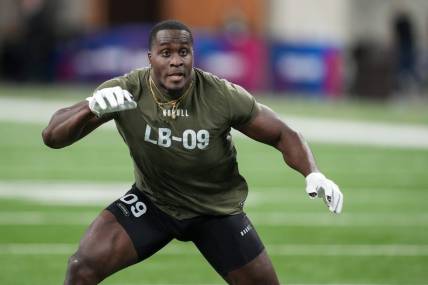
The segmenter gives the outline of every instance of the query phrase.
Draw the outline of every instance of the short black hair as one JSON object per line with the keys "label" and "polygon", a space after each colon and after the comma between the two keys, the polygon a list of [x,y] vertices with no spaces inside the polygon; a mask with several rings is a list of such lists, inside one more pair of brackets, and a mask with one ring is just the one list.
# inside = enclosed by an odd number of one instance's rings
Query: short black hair
{"label": "short black hair", "polygon": [[191,31],[190,28],[183,23],[179,21],[175,20],[166,20],[161,22],[160,22],[153,26],[150,32],[149,37],[149,44],[148,42],[149,49],[151,49],[157,33],[162,30],[182,30],[186,31],[190,34],[190,38],[192,45],[193,43],[193,36]]}

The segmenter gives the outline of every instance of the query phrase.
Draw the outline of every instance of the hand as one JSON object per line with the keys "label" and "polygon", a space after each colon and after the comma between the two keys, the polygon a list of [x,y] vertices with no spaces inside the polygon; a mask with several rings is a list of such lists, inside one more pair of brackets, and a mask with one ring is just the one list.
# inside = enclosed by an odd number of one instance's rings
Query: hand
{"label": "hand", "polygon": [[309,174],[306,178],[306,191],[311,199],[318,197],[323,199],[325,203],[331,212],[339,214],[342,210],[343,202],[343,195],[336,184],[332,181],[328,179],[321,173],[317,172],[314,172]]}
{"label": "hand", "polygon": [[128,91],[116,86],[117,87],[105,88],[94,92],[93,96],[89,97],[86,99],[89,103],[89,107],[92,112],[99,117],[107,113],[126,110],[133,109],[137,107],[137,103],[133,99],[132,95]]}

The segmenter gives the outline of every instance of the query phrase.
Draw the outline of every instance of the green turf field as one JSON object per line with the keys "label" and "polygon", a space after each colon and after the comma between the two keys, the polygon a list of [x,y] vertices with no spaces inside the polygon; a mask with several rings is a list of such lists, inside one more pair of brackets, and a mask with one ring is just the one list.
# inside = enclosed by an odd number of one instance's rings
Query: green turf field
{"label": "green turf field", "polygon": [[[270,253],[282,284],[428,284],[428,196],[428,150],[334,145],[328,144],[310,144],[322,170],[339,184],[345,196],[344,213],[339,216],[330,215],[320,200],[312,201],[305,196],[303,178],[283,165],[282,159],[278,152],[263,145],[239,138],[237,142],[239,165],[251,188],[246,209]],[[53,204],[14,197],[8,199],[0,195],[0,284],[61,284],[68,256],[72,253],[88,224],[105,205],[101,203],[96,205],[75,204],[71,205]],[[62,150],[52,150],[42,145],[40,134],[43,126],[39,125],[0,122],[0,183],[39,183],[50,182],[132,183],[131,163],[125,147],[116,132],[111,130],[99,130],[79,143]],[[224,284],[190,243],[174,242],[149,260],[119,273],[102,282],[109,285],[166,284]],[[357,114],[371,113],[372,118],[379,116],[367,109]],[[312,102],[305,108],[312,109]],[[425,119],[418,119],[421,124]]]}
{"label": "green turf field", "polygon": [[[427,102],[425,97],[425,102],[415,101],[408,101],[374,102],[360,101],[353,98],[346,98],[346,96],[337,100],[323,100],[323,97],[314,95],[310,98],[297,94],[283,94],[283,97],[276,94],[255,93],[257,100],[269,106],[277,112],[287,115],[293,115],[311,117],[323,117],[343,119],[353,119],[369,121],[412,123],[428,125],[428,112],[426,112]],[[0,97],[4,96],[22,98],[34,98],[46,100],[66,100],[72,102],[83,99],[92,93],[95,85],[80,86],[70,85],[47,86],[45,85],[36,86],[32,85],[3,85],[0,85]]]}

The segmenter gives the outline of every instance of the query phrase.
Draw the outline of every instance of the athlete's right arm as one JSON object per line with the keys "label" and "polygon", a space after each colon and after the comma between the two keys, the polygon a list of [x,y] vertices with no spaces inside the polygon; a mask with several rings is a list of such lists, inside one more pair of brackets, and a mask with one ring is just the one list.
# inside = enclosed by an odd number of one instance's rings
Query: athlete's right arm
{"label": "athlete's right arm", "polygon": [[43,130],[42,135],[44,143],[51,148],[62,148],[72,144],[85,136],[104,123],[112,119],[114,115],[98,117],[93,113],[89,107],[88,101],[84,100],[72,106],[61,109],[54,113],[47,127]]}
{"label": "athlete's right arm", "polygon": [[[106,122],[112,119],[115,113],[136,108],[137,104],[129,91],[119,86],[107,87],[95,91],[93,95],[84,101],[78,103],[68,108],[58,110],[52,117],[47,127],[43,131],[42,135],[44,143],[51,148],[63,148],[79,140]],[[113,81],[104,84],[107,85]]]}

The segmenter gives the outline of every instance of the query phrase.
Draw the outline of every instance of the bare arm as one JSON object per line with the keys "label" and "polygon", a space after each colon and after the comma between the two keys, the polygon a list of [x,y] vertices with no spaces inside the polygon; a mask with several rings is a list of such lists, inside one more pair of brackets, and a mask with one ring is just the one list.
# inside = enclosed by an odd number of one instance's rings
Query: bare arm
{"label": "bare arm", "polygon": [[89,108],[87,101],[82,101],[70,107],[61,109],[54,113],[47,127],[43,130],[42,135],[44,143],[51,148],[62,148],[72,144],[85,136],[104,123],[113,118],[111,116],[107,117],[99,118],[94,115]]}
{"label": "bare arm", "polygon": [[289,127],[269,108],[263,105],[259,104],[260,110],[254,119],[248,124],[237,129],[253,139],[270,145],[278,149],[283,155],[284,160],[289,166],[306,176],[312,172],[318,172],[318,169],[311,151],[301,135]]}
{"label": "bare arm", "polygon": [[291,167],[299,172],[306,177],[306,192],[312,198],[318,197],[323,198],[330,211],[334,213],[341,213],[343,205],[343,195],[337,185],[332,181],[326,178],[318,169],[316,165],[315,160],[308,146],[300,134],[290,128],[271,110],[267,107],[259,104],[260,110],[254,119],[248,124],[239,128],[241,132],[256,140],[273,146],[279,150],[283,155],[285,162]]}

